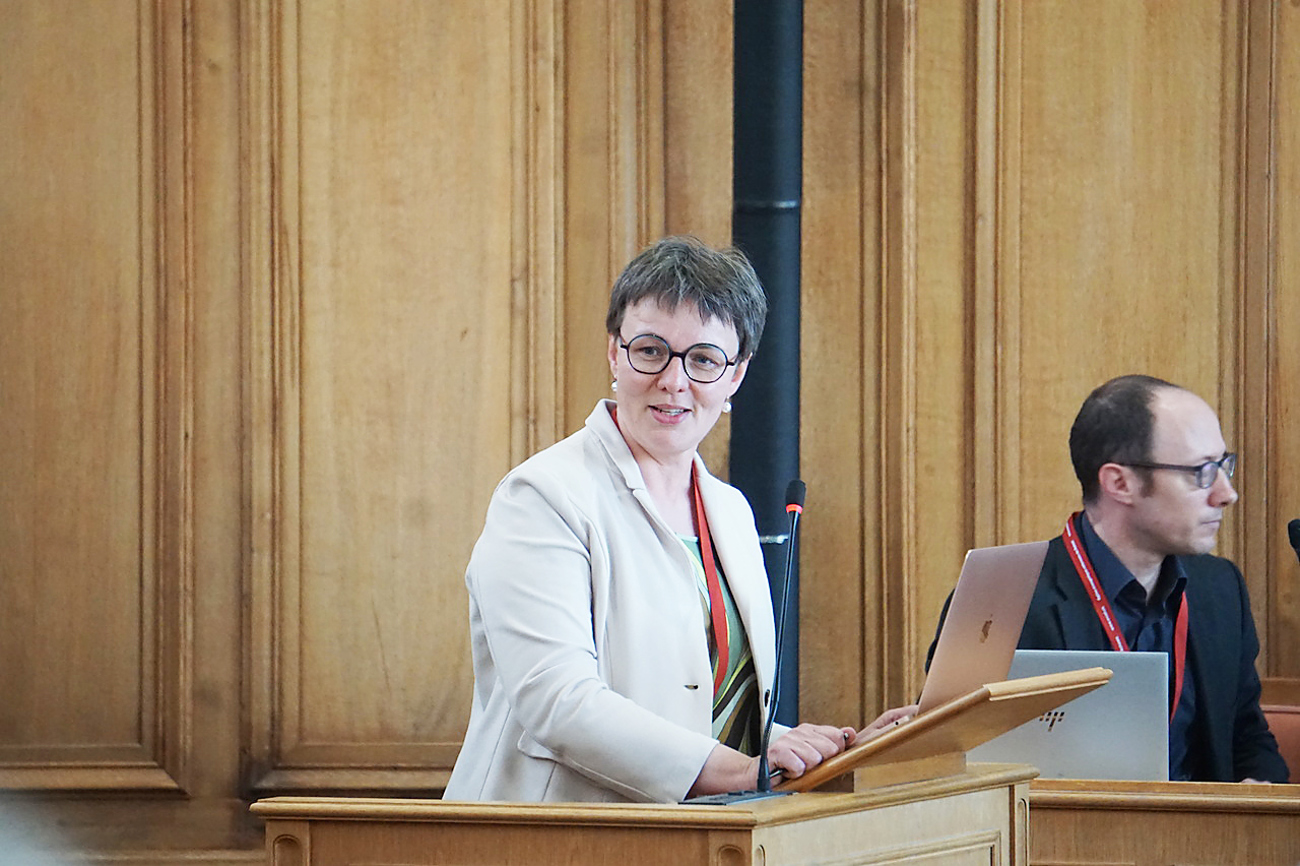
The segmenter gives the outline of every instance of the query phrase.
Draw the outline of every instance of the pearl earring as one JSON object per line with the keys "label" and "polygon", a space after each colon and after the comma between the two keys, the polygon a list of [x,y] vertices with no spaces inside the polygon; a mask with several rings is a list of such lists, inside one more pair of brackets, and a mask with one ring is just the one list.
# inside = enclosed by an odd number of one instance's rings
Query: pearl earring
{"label": "pearl earring", "polygon": [[728,400],[723,402],[722,411],[724,413],[730,413],[732,410],[732,403]]}
{"label": "pearl earring", "polygon": [[617,392],[618,384],[617,380],[614,380],[611,385],[611,391],[613,392]]}

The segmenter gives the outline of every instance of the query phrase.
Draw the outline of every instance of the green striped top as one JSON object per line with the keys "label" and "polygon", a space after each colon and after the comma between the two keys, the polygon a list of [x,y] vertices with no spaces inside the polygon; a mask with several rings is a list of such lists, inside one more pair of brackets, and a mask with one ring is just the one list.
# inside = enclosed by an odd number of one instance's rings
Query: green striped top
{"label": "green striped top", "polygon": [[[728,666],[720,688],[714,693],[712,734],[720,742],[750,756],[757,754],[761,720],[758,683],[751,650],[744,627],[720,562],[717,564],[719,582],[726,610],[729,638]],[[712,625],[709,595],[698,538],[691,536],[679,536],[691,555],[700,596],[704,628],[708,641],[712,671],[716,683],[718,658],[717,643]]]}

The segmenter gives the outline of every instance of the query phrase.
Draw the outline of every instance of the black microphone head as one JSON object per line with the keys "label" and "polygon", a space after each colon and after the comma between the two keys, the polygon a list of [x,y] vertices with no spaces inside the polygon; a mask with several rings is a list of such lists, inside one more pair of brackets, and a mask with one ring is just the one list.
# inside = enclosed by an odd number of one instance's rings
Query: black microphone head
{"label": "black microphone head", "polygon": [[[806,486],[804,482],[796,478],[790,482],[787,488],[786,495],[786,499],[787,507],[791,506],[795,506],[802,509],[806,495]],[[1293,530],[1293,540],[1295,537],[1295,531]],[[1300,521],[1294,521],[1294,523],[1300,523]]]}
{"label": "black microphone head", "polygon": [[1289,540],[1294,549],[1300,552],[1300,519],[1292,519],[1288,525]]}

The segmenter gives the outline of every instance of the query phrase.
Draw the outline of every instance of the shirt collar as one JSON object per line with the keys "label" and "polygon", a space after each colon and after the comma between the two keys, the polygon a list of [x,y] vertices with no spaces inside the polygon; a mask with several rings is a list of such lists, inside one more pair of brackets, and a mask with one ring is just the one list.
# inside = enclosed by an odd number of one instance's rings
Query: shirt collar
{"label": "shirt collar", "polygon": [[[1130,583],[1136,583],[1136,579],[1101,538],[1093,527],[1085,511],[1080,517],[1081,538],[1090,561],[1107,598],[1113,603]],[[1165,556],[1157,583],[1157,603],[1162,600],[1166,602],[1179,598],[1186,583],[1186,572],[1176,556]],[[1140,590],[1144,598],[1146,590]]]}

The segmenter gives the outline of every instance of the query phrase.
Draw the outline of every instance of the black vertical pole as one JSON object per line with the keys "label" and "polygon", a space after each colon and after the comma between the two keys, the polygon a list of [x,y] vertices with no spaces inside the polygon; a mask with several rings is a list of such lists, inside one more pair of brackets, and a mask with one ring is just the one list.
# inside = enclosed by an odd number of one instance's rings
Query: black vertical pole
{"label": "black vertical pole", "polygon": [[730,481],[747,495],[755,512],[775,604],[788,604],[783,642],[777,718],[784,724],[798,723],[798,570],[792,568],[789,586],[783,586],[789,527],[784,498],[788,483],[799,476],[800,334],[800,242],[802,99],[802,0],[736,0],[734,7],[734,185],[733,242],[748,255],[768,294],[769,313],[763,338],[734,403],[731,431]]}

